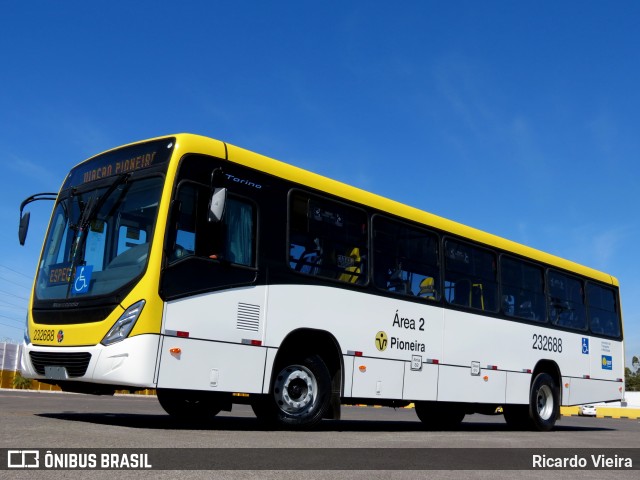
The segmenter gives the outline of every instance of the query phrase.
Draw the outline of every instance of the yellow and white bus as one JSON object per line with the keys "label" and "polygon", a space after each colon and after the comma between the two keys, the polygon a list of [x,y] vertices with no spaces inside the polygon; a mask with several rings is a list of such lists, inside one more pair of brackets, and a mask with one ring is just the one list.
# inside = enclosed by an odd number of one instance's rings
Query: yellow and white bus
{"label": "yellow and white bus", "polygon": [[[21,368],[24,376],[56,384],[69,391],[107,395],[117,389],[156,389],[159,401],[168,414],[186,418],[207,418],[238,403],[250,403],[259,419],[281,426],[308,428],[324,418],[339,418],[341,403],[399,406],[414,404],[418,416],[428,428],[455,427],[467,413],[501,411],[510,425],[541,430],[551,430],[559,416],[560,406],[620,400],[624,393],[623,336],[618,281],[612,276],[436,216],[216,140],[186,133],[135,143],[102,153],[73,167],[55,198],[55,204],[38,266],[28,316]],[[21,212],[32,196],[21,207],[20,239],[24,242],[29,214]]]}

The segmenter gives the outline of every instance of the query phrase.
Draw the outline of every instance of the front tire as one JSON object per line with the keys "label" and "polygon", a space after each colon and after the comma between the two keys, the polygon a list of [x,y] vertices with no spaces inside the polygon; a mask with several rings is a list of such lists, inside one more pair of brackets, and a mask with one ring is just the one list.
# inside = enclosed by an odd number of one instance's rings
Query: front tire
{"label": "front tire", "polygon": [[319,355],[311,355],[301,360],[295,358],[283,363],[277,368],[278,374],[274,376],[269,394],[261,398],[252,405],[254,412],[259,419],[266,423],[289,428],[309,428],[320,422],[329,408],[331,399],[331,378],[325,363]]}

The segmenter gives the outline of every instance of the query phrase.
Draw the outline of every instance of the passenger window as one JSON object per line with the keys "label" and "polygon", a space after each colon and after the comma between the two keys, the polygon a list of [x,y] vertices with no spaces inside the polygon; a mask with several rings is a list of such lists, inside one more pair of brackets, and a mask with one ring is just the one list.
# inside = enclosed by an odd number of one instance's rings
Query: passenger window
{"label": "passenger window", "polygon": [[299,192],[292,192],[290,203],[289,258],[290,268],[299,272],[336,280],[347,283],[364,284],[367,280],[367,217],[364,211],[333,201]]}
{"label": "passenger window", "polygon": [[373,266],[374,285],[384,290],[401,294],[419,297],[432,301],[439,300],[441,295],[439,264],[439,243],[437,235],[427,231],[413,227],[381,217],[375,217],[373,224],[373,247],[374,251]]}
{"label": "passenger window", "polygon": [[444,287],[445,298],[449,304],[462,306],[485,311],[498,311],[497,291],[497,269],[495,256],[492,252],[467,244],[448,239],[444,242],[445,272]]}
{"label": "passenger window", "polygon": [[584,292],[581,280],[553,271],[549,271],[548,275],[549,315],[551,320],[554,325],[560,326],[582,331],[586,329],[586,315],[584,301]]}
{"label": "passenger window", "polygon": [[546,301],[544,293],[544,273],[543,269],[528,263],[508,257],[503,256],[500,263],[501,269],[502,295],[502,310],[505,315],[539,322],[546,322]]}
{"label": "passenger window", "polygon": [[587,286],[587,297],[588,303],[589,321],[591,332],[595,334],[616,337],[620,337],[620,318],[618,312],[615,292],[611,289],[588,283]]}

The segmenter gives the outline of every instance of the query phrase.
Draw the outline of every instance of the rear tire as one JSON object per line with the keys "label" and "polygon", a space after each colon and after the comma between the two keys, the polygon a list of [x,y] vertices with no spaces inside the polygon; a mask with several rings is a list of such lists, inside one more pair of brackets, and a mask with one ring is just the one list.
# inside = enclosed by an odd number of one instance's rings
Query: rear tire
{"label": "rear tire", "polygon": [[325,363],[319,355],[311,355],[301,360],[294,358],[275,367],[279,374],[274,376],[269,394],[256,400],[252,405],[255,414],[262,421],[268,424],[283,427],[300,429],[313,427],[326,415],[331,403],[331,378]]}
{"label": "rear tire", "polygon": [[184,421],[196,421],[194,420],[207,421],[211,420],[222,410],[222,406],[206,392],[166,389],[157,389],[157,396],[160,404],[165,411],[174,418]]}
{"label": "rear tire", "polygon": [[530,405],[529,407],[531,420],[534,428],[540,431],[550,431],[554,427],[559,414],[559,391],[552,377],[546,373],[541,373],[536,376],[531,388],[530,399]]}
{"label": "rear tire", "polygon": [[554,427],[559,414],[559,390],[550,374],[544,373],[540,373],[535,378],[532,384],[530,392],[530,401],[529,405],[508,405],[504,407],[504,416],[506,421],[509,426],[515,429],[526,429],[542,431],[550,431]]}

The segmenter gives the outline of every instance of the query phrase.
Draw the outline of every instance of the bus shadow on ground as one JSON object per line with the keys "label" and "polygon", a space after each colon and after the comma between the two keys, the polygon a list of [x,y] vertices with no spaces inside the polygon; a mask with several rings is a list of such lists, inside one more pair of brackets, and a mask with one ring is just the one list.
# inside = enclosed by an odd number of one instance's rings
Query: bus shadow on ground
{"label": "bus shadow on ground", "polygon": [[[39,417],[65,421],[141,429],[158,430],[200,430],[223,431],[276,431],[280,429],[265,425],[253,417],[220,416],[211,420],[199,421],[187,421],[179,420],[163,414],[88,413],[68,412],[46,413],[35,414]],[[453,430],[431,430],[427,428],[419,421],[359,420],[325,420],[309,431],[324,432],[422,432],[454,431],[461,432],[508,432],[513,431],[505,422],[464,422],[457,428]],[[555,426],[555,431],[562,432],[612,431],[612,428],[593,425],[564,425],[560,423]]]}

